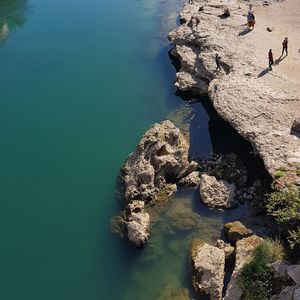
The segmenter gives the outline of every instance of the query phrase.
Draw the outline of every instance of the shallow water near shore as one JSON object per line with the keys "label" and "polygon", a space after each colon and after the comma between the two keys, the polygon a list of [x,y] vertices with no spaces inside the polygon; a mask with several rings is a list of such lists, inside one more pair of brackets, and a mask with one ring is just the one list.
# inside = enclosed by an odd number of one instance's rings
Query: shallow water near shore
{"label": "shallow water near shore", "polygon": [[[226,148],[230,133],[221,130],[219,136],[215,131],[213,118],[200,103],[191,106],[176,95],[173,83],[175,72],[168,55],[170,47],[165,37],[168,31],[176,26],[176,17],[183,1],[143,0],[139,1],[119,0],[111,2],[96,0],[78,1],[8,0],[0,2],[0,135],[1,139],[0,174],[0,223],[1,243],[0,247],[1,277],[0,299],[8,300],[125,299],[165,299],[178,289],[190,289],[190,274],[188,251],[191,239],[197,237],[213,242],[220,236],[223,223],[247,212],[246,205],[234,212],[211,211],[201,205],[197,190],[181,190],[153,226],[151,239],[145,249],[137,250],[110,232],[110,218],[120,210],[115,197],[116,179],[119,168],[149,126],[168,117],[190,133],[192,146],[190,153],[195,159],[208,158],[212,152],[233,151]],[[185,224],[183,230],[178,222],[178,214]],[[186,219],[186,215],[193,217],[195,224]],[[230,146],[240,147],[231,141]]]}

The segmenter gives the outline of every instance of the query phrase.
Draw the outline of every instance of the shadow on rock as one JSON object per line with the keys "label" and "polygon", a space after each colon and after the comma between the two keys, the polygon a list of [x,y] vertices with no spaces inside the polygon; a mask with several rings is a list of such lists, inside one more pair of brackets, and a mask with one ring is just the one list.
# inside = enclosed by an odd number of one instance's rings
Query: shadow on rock
{"label": "shadow on rock", "polygon": [[264,76],[271,70],[269,67],[260,72],[257,78],[259,78]]}

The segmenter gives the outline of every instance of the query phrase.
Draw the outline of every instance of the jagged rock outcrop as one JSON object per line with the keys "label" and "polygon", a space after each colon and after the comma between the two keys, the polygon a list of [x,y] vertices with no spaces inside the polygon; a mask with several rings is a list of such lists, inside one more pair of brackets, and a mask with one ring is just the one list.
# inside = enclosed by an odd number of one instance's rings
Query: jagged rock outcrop
{"label": "jagged rock outcrop", "polygon": [[[121,178],[123,183],[125,203],[125,211],[122,211],[119,216],[113,217],[111,223],[112,231],[128,238],[134,245],[140,248],[145,244],[149,237],[149,231],[151,218],[149,212],[154,210],[154,206],[163,206],[177,191],[177,183],[182,179],[191,184],[192,180],[196,180],[197,174],[193,173],[198,167],[197,163],[189,161],[188,156],[189,144],[179,130],[172,122],[167,120],[158,124],[154,124],[143,136],[136,149],[126,160],[121,170]],[[193,226],[192,220],[187,217],[185,219],[185,226]],[[191,172],[192,176],[188,177]]]}
{"label": "jagged rock outcrop", "polygon": [[179,186],[186,187],[197,187],[200,183],[201,180],[200,176],[200,172],[198,171],[194,171],[185,177],[181,179],[178,183]]}
{"label": "jagged rock outcrop", "polygon": [[202,201],[206,206],[216,208],[232,208],[237,206],[237,203],[235,199],[235,191],[236,189],[234,184],[230,184],[225,181],[221,180],[217,180],[214,176],[211,176],[204,174],[201,176],[200,187],[200,194]]}
{"label": "jagged rock outcrop", "polygon": [[191,251],[191,257],[193,268],[193,287],[199,294],[208,295],[210,299],[215,300],[222,299],[222,293],[224,277],[225,259],[225,255],[224,250],[218,248],[210,245],[201,240],[194,239],[192,242]]}
{"label": "jagged rock outcrop", "polygon": [[238,300],[242,298],[242,292],[238,284],[238,276],[241,270],[246,263],[248,263],[251,258],[252,253],[255,248],[264,240],[256,235],[251,236],[237,241],[236,246],[236,256],[235,267],[228,285],[224,300]]}
{"label": "jagged rock outcrop", "polygon": [[191,172],[196,170],[197,166],[196,162],[189,162],[188,155],[189,146],[186,140],[179,130],[172,122],[167,120],[159,124],[155,124],[145,133],[134,152],[130,154],[123,166],[122,171],[125,193],[125,200],[127,201],[136,199],[148,202],[156,199],[158,192],[165,187],[167,183],[173,182],[177,182]]}
{"label": "jagged rock outcrop", "polygon": [[149,237],[150,218],[149,214],[144,211],[145,202],[141,201],[137,201],[135,200],[128,204],[126,210],[126,222],[125,222],[127,229],[127,233],[129,241],[133,243],[137,247],[141,248],[145,244]]}
{"label": "jagged rock outcrop", "polygon": [[253,231],[247,228],[239,221],[233,221],[235,222],[230,222],[225,224],[224,227],[224,229],[227,240],[234,244],[239,240],[249,236],[253,234]]}
{"label": "jagged rock outcrop", "polygon": [[[223,1],[219,0],[194,0],[192,4],[186,4],[180,14],[181,26],[169,34],[169,39],[174,43],[175,47],[171,53],[181,61],[181,67],[176,76],[176,86],[181,90],[190,92],[197,95],[208,94],[215,108],[221,117],[227,121],[246,139],[252,143],[254,149],[262,158],[269,173],[273,175],[275,170],[292,162],[300,165],[300,139],[290,134],[292,125],[295,119],[299,117],[300,101],[296,91],[298,83],[282,72],[278,72],[275,68],[270,73],[266,67],[266,55],[262,55],[257,45],[257,39],[254,34],[248,34],[247,29],[243,30],[240,24],[245,24],[246,18],[243,14],[247,12],[248,7],[244,3],[234,0]],[[216,71],[215,55],[217,52],[221,57],[221,71]],[[230,18],[220,18],[226,7],[230,10]]]}

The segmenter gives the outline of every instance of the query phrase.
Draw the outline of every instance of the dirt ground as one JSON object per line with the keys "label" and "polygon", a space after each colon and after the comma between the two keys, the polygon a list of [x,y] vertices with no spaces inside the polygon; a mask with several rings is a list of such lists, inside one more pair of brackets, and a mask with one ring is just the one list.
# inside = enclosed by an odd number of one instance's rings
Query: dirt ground
{"label": "dirt ground", "polygon": [[[249,38],[255,46],[254,59],[263,57],[267,68],[268,62],[268,50],[272,48],[275,64],[272,71],[275,76],[269,77],[274,83],[275,88],[282,89],[294,89],[299,99],[300,97],[300,0],[284,0],[269,6],[254,7],[254,12],[256,19],[256,26]],[[288,47],[288,56],[281,56],[282,48],[282,42],[286,36],[289,40]],[[280,81],[279,76],[286,75],[289,83],[288,87],[286,82]],[[267,29],[267,27],[272,29],[271,33]]]}

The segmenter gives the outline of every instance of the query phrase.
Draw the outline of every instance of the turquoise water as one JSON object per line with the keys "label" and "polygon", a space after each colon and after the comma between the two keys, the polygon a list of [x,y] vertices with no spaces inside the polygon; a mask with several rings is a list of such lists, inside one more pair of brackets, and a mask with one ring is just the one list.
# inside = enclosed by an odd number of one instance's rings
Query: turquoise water
{"label": "turquoise water", "polygon": [[235,151],[246,154],[244,145],[237,143],[238,137],[206,106],[209,115],[200,103],[191,105],[176,96],[173,84],[175,72],[168,55],[170,47],[166,38],[167,32],[176,26],[177,14],[184,0],[118,0],[111,2],[100,0],[0,0],[0,250],[0,299],[7,300],[151,300],[155,299],[168,300],[191,293],[191,281],[188,254],[192,237],[202,238],[211,243],[220,237],[223,223],[249,213],[246,206],[227,212],[209,210],[201,205],[198,190],[181,190],[162,213],[155,217],[149,242],[144,250],[136,249],[110,232],[110,218],[120,210],[115,195],[117,174],[121,165],[150,125],[169,117],[185,132],[190,132],[190,156],[197,158],[207,158],[212,152]]}
{"label": "turquoise water", "polygon": [[[167,31],[176,25],[176,11],[180,9],[181,1],[139,0],[118,0],[110,2],[101,0],[50,0],[0,0],[1,45],[0,50],[0,176],[1,188],[0,227],[1,237],[0,252],[1,278],[0,299],[8,300],[101,299],[154,299],[153,289],[141,290],[136,281],[136,270],[140,270],[139,277],[142,282],[160,275],[164,267],[151,269],[141,265],[140,258],[142,254],[110,232],[110,219],[119,209],[114,196],[116,175],[123,161],[134,148],[144,131],[153,123],[164,119],[168,113],[184,105],[175,93],[172,83],[175,73],[168,56],[169,45],[165,38]],[[207,123],[203,129],[208,140]]]}

